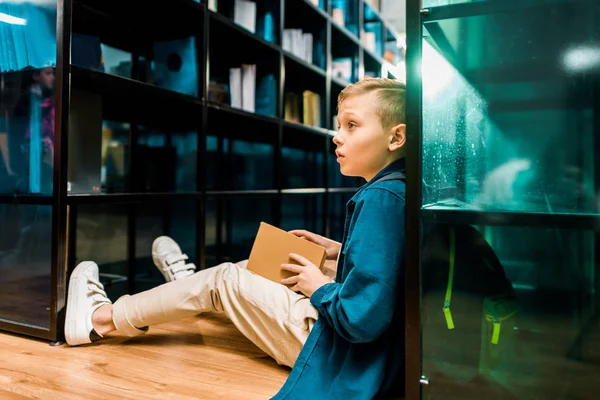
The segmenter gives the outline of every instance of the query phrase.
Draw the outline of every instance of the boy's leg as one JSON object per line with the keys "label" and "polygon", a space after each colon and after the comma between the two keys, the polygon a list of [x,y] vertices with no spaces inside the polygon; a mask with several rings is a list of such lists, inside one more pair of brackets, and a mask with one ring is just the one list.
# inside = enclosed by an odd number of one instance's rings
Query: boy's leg
{"label": "boy's leg", "polygon": [[213,311],[224,312],[238,329],[251,341],[281,364],[289,366],[293,365],[313,326],[318,314],[307,297],[296,293],[281,285],[254,274],[245,269],[246,261],[237,264],[226,263],[200,271],[184,279],[173,281],[142,293],[131,296],[125,295],[115,302],[113,310],[113,321],[118,331],[128,335],[136,335],[144,333],[144,327],[194,316],[203,312]]}
{"label": "boy's leg", "polygon": [[[185,318],[209,311],[217,311],[224,312],[245,336],[281,364],[289,366],[293,365],[318,315],[316,310],[305,296],[295,293],[283,286],[256,275],[245,269],[246,261],[237,264],[227,263],[203,270],[183,279],[173,281],[150,290],[132,296],[126,295],[117,300],[113,307],[113,321],[118,333],[130,336],[134,336],[145,333],[147,326]],[[86,293],[72,293],[70,288],[68,297],[87,299]],[[76,317],[90,314],[82,310]],[[66,323],[67,329],[73,319],[68,317]],[[87,285],[79,285],[81,292]]]}

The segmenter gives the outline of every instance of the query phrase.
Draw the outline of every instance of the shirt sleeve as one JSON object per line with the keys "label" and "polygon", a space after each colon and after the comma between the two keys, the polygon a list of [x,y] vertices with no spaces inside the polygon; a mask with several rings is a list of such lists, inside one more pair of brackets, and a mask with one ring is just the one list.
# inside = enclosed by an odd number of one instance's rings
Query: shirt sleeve
{"label": "shirt sleeve", "polygon": [[345,249],[346,269],[350,271],[343,283],[327,283],[312,294],[310,301],[319,312],[319,318],[324,318],[342,337],[353,343],[371,342],[377,339],[390,325],[400,295],[403,291],[403,275],[405,240],[405,203],[404,199],[384,189],[373,188],[368,191],[356,205],[354,213],[359,213],[352,233]]}

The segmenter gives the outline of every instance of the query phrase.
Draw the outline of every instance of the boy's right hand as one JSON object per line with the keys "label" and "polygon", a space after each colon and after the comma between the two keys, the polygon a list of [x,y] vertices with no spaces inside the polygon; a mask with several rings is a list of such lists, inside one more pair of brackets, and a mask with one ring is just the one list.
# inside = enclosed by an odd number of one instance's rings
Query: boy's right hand
{"label": "boy's right hand", "polygon": [[337,260],[341,247],[341,243],[332,240],[314,233],[304,230],[293,230],[288,232],[307,240],[323,247],[326,248],[327,260]]}

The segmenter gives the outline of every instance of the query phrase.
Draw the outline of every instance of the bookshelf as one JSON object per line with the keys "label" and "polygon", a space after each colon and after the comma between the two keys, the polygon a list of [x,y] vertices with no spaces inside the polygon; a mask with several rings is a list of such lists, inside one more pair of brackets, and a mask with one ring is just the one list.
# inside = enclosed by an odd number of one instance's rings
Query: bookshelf
{"label": "bookshelf", "polygon": [[[341,240],[345,203],[362,181],[340,176],[332,142],[337,96],[344,86],[365,76],[365,71],[381,72],[384,61],[384,45],[372,49],[362,41],[366,4],[361,0],[333,1],[283,0],[251,4],[233,0],[206,1],[174,0],[154,8],[138,0],[120,3],[97,0],[58,0],[44,11],[56,25],[56,35],[49,37],[57,52],[54,62],[55,142],[51,190],[41,193],[18,192],[0,184],[0,221],[15,222],[6,215],[21,215],[27,209],[37,216],[37,240],[47,240],[49,246],[36,252],[41,272],[50,289],[20,312],[39,316],[30,320],[10,313],[0,305],[0,329],[60,342],[69,273],[79,261],[91,259],[99,264],[103,282],[111,298],[148,289],[163,282],[151,262],[151,242],[157,235],[171,235],[200,269],[247,257],[260,220],[285,228],[304,228]],[[255,96],[234,105],[231,85],[236,76],[254,75]],[[350,71],[346,77],[334,74],[334,59],[349,58]],[[16,216],[15,235],[30,221]],[[239,9],[255,9],[255,22]],[[343,20],[334,8],[346,10]],[[381,38],[387,25],[381,20]],[[292,113],[288,104],[298,105]]]}

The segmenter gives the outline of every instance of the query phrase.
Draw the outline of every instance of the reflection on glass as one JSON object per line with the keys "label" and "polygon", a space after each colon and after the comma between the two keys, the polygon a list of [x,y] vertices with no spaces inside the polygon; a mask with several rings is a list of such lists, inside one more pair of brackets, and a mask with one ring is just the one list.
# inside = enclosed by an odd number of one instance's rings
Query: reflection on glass
{"label": "reflection on glass", "polygon": [[543,228],[485,227],[477,231],[472,227],[426,226],[422,263],[422,337],[423,373],[430,381],[422,397],[426,399],[529,399],[537,398],[558,399],[593,398],[600,388],[600,384],[595,377],[600,364],[596,347],[599,339],[597,279],[599,270],[593,259],[594,233],[589,231],[577,231]]}
{"label": "reflection on glass", "polygon": [[6,1],[0,3],[0,74],[0,193],[51,194],[54,147],[54,67],[56,63],[56,3],[47,3]]}
{"label": "reflection on glass", "polygon": [[[70,149],[69,191],[73,193],[99,193],[152,192],[188,192],[196,190],[197,132],[160,132],[140,126],[134,127],[137,138],[133,152],[136,159],[131,170],[132,149],[130,145],[131,125],[126,123],[96,120],[91,126],[89,117],[86,122],[87,129],[72,129],[70,133],[71,144]],[[97,131],[98,138],[93,138],[93,131]],[[84,131],[88,134],[85,136],[77,134]],[[77,125],[72,121],[71,127]]]}
{"label": "reflection on glass", "polygon": [[16,205],[0,205],[0,224],[2,232],[0,238],[0,319],[29,324],[41,327],[48,328],[50,323],[51,277],[51,246],[52,206]]}
{"label": "reflection on glass", "polygon": [[102,193],[120,193],[127,192],[129,185],[128,181],[130,172],[129,167],[130,150],[129,141],[130,124],[110,121],[103,121],[102,134],[101,183]]}
{"label": "reflection on glass", "polygon": [[[535,76],[548,76],[546,64],[535,61],[549,57],[543,49],[537,49],[532,59],[524,55],[527,49],[521,48],[509,54],[502,52],[495,61],[482,50],[474,50],[490,45],[473,41],[469,47],[464,40],[457,42],[458,50],[473,55],[465,58],[458,67],[449,63],[428,41],[424,41],[422,66],[423,84],[423,173],[424,184],[423,203],[428,207],[554,213],[596,213],[593,189],[593,142],[592,103],[587,101],[590,92],[582,86],[573,85],[571,78],[561,70],[554,79],[534,79]],[[479,16],[461,20],[446,20],[439,23],[447,34],[453,31],[457,38],[468,26],[469,32],[494,30],[488,26],[512,26],[508,17],[502,17],[500,23],[491,17]],[[517,75],[526,71],[531,81],[522,81]],[[518,41],[527,41],[530,30],[524,32]],[[513,31],[523,32],[519,23]],[[523,67],[518,66],[523,62],[534,63]]]}
{"label": "reflection on glass", "polygon": [[304,229],[318,234],[323,236],[325,230],[323,214],[323,205],[324,195],[309,195],[305,196],[293,195],[284,195],[282,199],[282,218],[281,229],[288,231],[295,229]]}
{"label": "reflection on glass", "polygon": [[7,193],[42,194],[48,195],[52,193],[53,172],[55,107],[54,102],[54,86],[55,76],[53,66],[41,69],[30,69],[26,71],[2,74],[0,78],[0,192]]}
{"label": "reflection on glass", "polygon": [[74,32],[72,44],[72,63],[77,66],[99,71],[127,78],[131,78],[163,88],[192,96],[198,97],[198,76],[195,45],[196,41],[194,36],[181,39],[165,41],[152,41],[148,44],[151,56],[143,57],[102,43],[100,37]]}
{"label": "reflection on glass", "polygon": [[[76,247],[75,264],[88,260],[96,262],[100,268],[100,278],[111,298],[116,298],[129,292],[128,278],[132,267],[135,279],[131,287],[135,293],[164,283],[164,278],[154,265],[151,253],[153,241],[158,237],[164,235],[172,237],[190,258],[190,262],[198,264],[196,244],[196,204],[192,201],[179,200],[166,203],[157,203],[142,205],[78,205],[77,216]],[[134,242],[134,264],[129,265],[128,243],[130,239],[128,225],[133,222]],[[129,219],[128,212],[133,218]]]}

